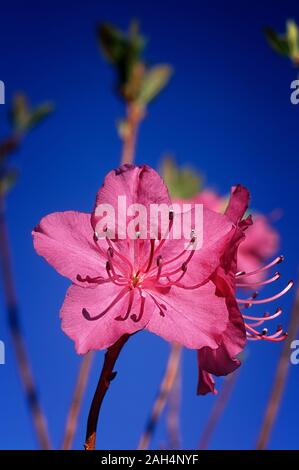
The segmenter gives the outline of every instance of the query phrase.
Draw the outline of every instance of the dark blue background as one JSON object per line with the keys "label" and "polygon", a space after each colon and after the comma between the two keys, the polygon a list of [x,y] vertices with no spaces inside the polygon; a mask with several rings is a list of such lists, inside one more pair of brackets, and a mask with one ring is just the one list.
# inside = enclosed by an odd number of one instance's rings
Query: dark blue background
{"label": "dark blue background", "polygon": [[[175,74],[167,91],[151,107],[140,134],[137,161],[157,167],[162,153],[166,151],[175,152],[180,163],[188,161],[205,173],[210,184],[225,194],[233,183],[242,182],[251,190],[253,207],[266,213],[281,207],[285,215],[277,225],[282,236],[282,249],[287,261],[282,267],[286,281],[298,275],[298,149],[299,107],[290,103],[290,82],[296,78],[296,71],[289,63],[272,52],[266,44],[261,30],[266,24],[283,31],[287,17],[299,20],[298,1],[167,1],[159,2],[115,1],[12,1],[1,4],[0,53],[0,77],[6,84],[7,100],[18,89],[24,90],[35,104],[47,98],[56,102],[56,113],[28,136],[18,157],[22,171],[21,180],[8,198],[9,226],[13,251],[14,269],[27,343],[55,445],[59,445],[79,362],[71,341],[61,333],[58,313],[68,284],[33,251],[30,231],[43,215],[55,211],[71,209],[90,211],[95,193],[107,171],[119,164],[120,145],[114,126],[115,120],[122,116],[123,109],[112,93],[112,71],[100,56],[95,38],[95,26],[98,21],[109,20],[125,28],[132,17],[140,18],[144,32],[151,37],[147,55],[155,62],[170,62],[175,68]],[[98,440],[100,448],[135,448],[156,392],[168,353],[168,345],[155,335],[143,333],[135,336],[126,347],[118,364],[119,374],[105,401]],[[249,354],[228,407],[212,441],[213,448],[252,448],[256,440],[282,345],[263,343],[250,343]],[[1,294],[0,338],[6,342],[7,364],[0,367],[0,448],[35,448],[36,444],[19,384],[14,356],[4,318],[4,306]],[[183,448],[195,448],[215,397],[195,397],[196,369],[195,352],[189,351],[184,354],[182,422]],[[298,448],[298,382],[299,366],[291,366],[287,389],[271,441],[271,448]],[[76,439],[76,448],[82,448],[87,412],[102,362],[102,353],[98,353],[93,369]],[[294,296],[294,291],[279,302],[285,308],[284,325]],[[164,424],[160,425],[153,447],[158,447],[165,442]],[[7,106],[0,106],[1,135],[5,136]]]}

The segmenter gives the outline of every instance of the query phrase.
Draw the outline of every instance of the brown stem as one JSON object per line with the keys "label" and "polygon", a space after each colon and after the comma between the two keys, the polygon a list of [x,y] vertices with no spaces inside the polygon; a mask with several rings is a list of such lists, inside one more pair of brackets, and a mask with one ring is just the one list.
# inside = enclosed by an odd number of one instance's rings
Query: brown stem
{"label": "brown stem", "polygon": [[173,343],[165,371],[160,387],[158,395],[155,401],[152,409],[151,414],[147,423],[146,428],[139,441],[138,450],[143,450],[147,449],[154,433],[159,419],[167,401],[169,394],[172,389],[175,379],[177,375],[180,362],[182,346]]}
{"label": "brown stem", "polygon": [[79,415],[82,404],[83,397],[85,392],[92,363],[94,357],[94,353],[90,352],[84,356],[81,362],[72,400],[67,418],[62,446],[62,450],[67,450],[71,449],[74,437],[76,432],[78,420]]}
{"label": "brown stem", "polygon": [[230,397],[238,375],[240,371],[235,371],[227,376],[224,380],[222,388],[215,402],[207,422],[203,430],[202,435],[200,439],[198,448],[202,450],[207,449],[212,436],[215,429],[219,421],[228,402]]}
{"label": "brown stem", "polygon": [[180,412],[181,400],[182,378],[182,372],[181,361],[180,361],[175,379],[173,385],[172,389],[170,392],[168,402],[167,424],[168,436],[168,449],[178,450],[180,447],[181,438],[180,435]]}
{"label": "brown stem", "polygon": [[121,164],[132,164],[134,161],[136,146],[137,136],[139,128],[140,123],[144,116],[144,111],[137,105],[133,103],[127,104],[127,109],[126,130],[123,134],[123,144],[121,160]]}
{"label": "brown stem", "polygon": [[96,438],[97,425],[100,411],[103,400],[110,385],[110,382],[115,378],[116,374],[113,370],[114,366],[123,347],[130,335],[126,334],[121,337],[113,346],[109,347],[105,355],[104,362],[100,377],[98,383],[91,405],[89,413],[87,425],[86,440],[84,446],[85,450],[95,450]]}
{"label": "brown stem", "polygon": [[4,199],[0,197],[0,268],[2,272],[4,287],[4,292],[6,304],[8,324],[16,357],[21,380],[24,388],[27,404],[30,411],[40,447],[44,449],[50,449],[51,446],[47,428],[47,424],[40,405],[38,396],[33,377],[32,372],[23,337],[19,316],[19,312],[15,289],[12,272],[11,260],[8,233],[5,216],[4,203]]}
{"label": "brown stem", "polygon": [[282,351],[277,368],[270,396],[264,417],[261,428],[257,444],[257,449],[265,449],[269,441],[272,429],[276,419],[286,383],[290,358],[291,344],[296,336],[299,326],[299,285],[297,288],[296,295],[292,310],[290,322],[288,329],[288,336],[284,343]]}

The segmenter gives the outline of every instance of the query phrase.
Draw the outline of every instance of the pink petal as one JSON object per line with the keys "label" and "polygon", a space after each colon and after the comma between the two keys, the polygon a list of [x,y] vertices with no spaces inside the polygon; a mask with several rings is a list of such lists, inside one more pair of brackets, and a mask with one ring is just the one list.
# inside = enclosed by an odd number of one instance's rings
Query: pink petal
{"label": "pink petal", "polygon": [[77,279],[77,275],[95,277],[102,275],[106,277],[105,267],[105,263],[94,243],[93,238],[93,231],[90,221],[90,214],[73,211],[67,212],[59,212],[51,214],[43,218],[39,224],[32,232],[35,249],[39,255],[43,256],[60,274],[69,278],[75,283],[79,283]]}
{"label": "pink petal", "polygon": [[[205,283],[211,275],[220,264],[220,259],[233,236],[235,230],[231,221],[225,216],[205,208],[203,208],[203,240],[202,247],[195,251],[191,261],[188,265],[187,271],[182,281],[183,284],[191,286]],[[182,252],[186,243],[186,239],[174,240],[172,239],[166,242],[160,254],[165,262],[175,257]],[[167,270],[170,271],[173,266],[178,266],[183,263],[190,253],[188,250],[186,254],[177,261],[169,265]]]}
{"label": "pink petal", "polygon": [[[124,217],[124,210],[118,211],[119,197],[126,196],[126,205],[127,209],[131,204],[140,204],[144,205],[148,215],[150,204],[166,204],[170,206],[170,200],[168,190],[162,179],[156,171],[145,165],[140,166],[124,165],[123,166],[108,173],[104,181],[103,185],[97,193],[95,208],[92,218],[92,224],[95,229],[101,217],[97,215],[97,207],[104,204],[109,204],[115,209],[116,223],[119,219],[119,215]],[[125,223],[121,227],[124,231]]]}
{"label": "pink petal", "polygon": [[199,374],[197,392],[198,395],[205,395],[209,393],[216,394],[217,394],[217,390],[215,388],[215,382],[211,374],[208,373],[204,370],[199,367]]}
{"label": "pink petal", "polygon": [[62,329],[69,337],[75,341],[76,351],[80,354],[84,354],[91,350],[105,349],[112,345],[124,334],[132,334],[144,328],[148,321],[155,307],[146,298],[143,316],[139,322],[134,322],[131,317],[134,313],[137,317],[140,312],[141,301],[138,292],[135,293],[132,309],[127,320],[121,321],[114,319],[120,316],[123,317],[126,313],[128,309],[129,297],[128,293],[122,296],[120,301],[115,304],[102,317],[97,320],[92,321],[85,318],[82,312],[83,308],[87,310],[91,318],[95,317],[107,309],[120,293],[123,288],[111,283],[100,285],[94,288],[83,288],[73,284],[68,290],[60,314],[62,321]]}
{"label": "pink petal", "polygon": [[240,361],[235,357],[245,348],[246,336],[244,322],[235,301],[232,299],[226,303],[229,311],[229,322],[226,329],[223,334],[221,345],[216,349],[212,349],[205,347],[198,351],[198,356],[199,368],[204,369],[204,370],[217,376],[221,376],[226,375],[232,372],[240,366]]}
{"label": "pink petal", "polygon": [[218,348],[222,335],[227,325],[228,315],[224,297],[215,295],[215,287],[211,281],[203,286],[193,291],[187,291],[173,286],[168,293],[164,294],[161,292],[151,291],[158,302],[165,305],[167,309],[163,318],[156,309],[146,327],[150,331],[171,342],[176,342],[190,349],[197,349],[207,346],[214,348]]}
{"label": "pink petal", "polygon": [[248,207],[249,201],[250,196],[248,191],[244,186],[238,185],[231,189],[231,194],[228,205],[225,212],[225,215],[236,224],[241,220],[245,213]]}

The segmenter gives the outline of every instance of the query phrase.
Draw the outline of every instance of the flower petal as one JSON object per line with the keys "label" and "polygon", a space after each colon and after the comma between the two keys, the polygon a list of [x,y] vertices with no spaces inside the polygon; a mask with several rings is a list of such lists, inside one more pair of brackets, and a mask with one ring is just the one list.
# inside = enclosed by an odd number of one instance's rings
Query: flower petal
{"label": "flower petal", "polygon": [[217,390],[215,388],[215,382],[211,374],[207,373],[206,371],[199,367],[199,373],[197,390],[197,394],[200,395],[205,395],[209,393],[216,394],[217,394]]}
{"label": "flower petal", "polygon": [[[114,208],[115,218],[115,236],[119,235],[120,230],[124,231],[127,227],[126,213],[129,206],[133,204],[142,204],[145,208],[148,228],[149,228],[150,204],[164,204],[171,205],[168,189],[159,174],[154,170],[146,165],[139,166],[129,165],[124,165],[119,168],[109,172],[104,181],[103,185],[97,193],[95,207],[92,217],[92,224],[95,230],[103,218],[101,206],[109,204]],[[124,208],[120,197],[125,197],[125,201],[126,207]]]}
{"label": "flower petal", "polygon": [[69,278],[74,282],[80,284],[76,277],[79,275],[83,277],[88,276],[93,278],[102,275],[106,277],[105,266],[105,262],[93,241],[93,230],[90,221],[90,214],[72,211],[54,213],[44,217],[32,232],[34,245],[35,249],[39,255],[43,256],[60,274]]}
{"label": "flower petal", "polygon": [[226,209],[225,214],[233,223],[237,224],[241,220],[245,213],[248,207],[250,197],[249,192],[246,188],[241,185],[238,185],[231,188],[231,195]]}
{"label": "flower petal", "polygon": [[[100,285],[94,288],[83,288],[73,284],[68,290],[60,314],[62,321],[62,329],[69,337],[75,341],[75,345],[76,351],[80,354],[84,354],[91,350],[105,349],[112,345],[124,334],[132,334],[144,328],[154,310],[154,306],[146,299],[142,318],[136,322],[131,318],[134,314],[138,317],[141,307],[141,299],[139,293],[135,293],[132,307],[127,320],[116,320],[117,317],[124,317],[129,307],[130,297],[128,292],[123,294],[121,292],[123,288],[112,283]],[[83,314],[83,310],[87,311],[91,319],[87,319]],[[102,312],[103,316],[96,320],[91,320],[101,314]]]}
{"label": "flower petal", "polygon": [[159,303],[165,305],[165,317],[160,315],[158,309],[154,313],[146,327],[148,330],[171,342],[176,342],[190,349],[199,349],[205,346],[213,348],[218,348],[222,335],[227,326],[228,314],[224,298],[215,294],[215,287],[212,282],[210,282],[191,292],[173,286],[167,293],[153,291],[152,294]]}

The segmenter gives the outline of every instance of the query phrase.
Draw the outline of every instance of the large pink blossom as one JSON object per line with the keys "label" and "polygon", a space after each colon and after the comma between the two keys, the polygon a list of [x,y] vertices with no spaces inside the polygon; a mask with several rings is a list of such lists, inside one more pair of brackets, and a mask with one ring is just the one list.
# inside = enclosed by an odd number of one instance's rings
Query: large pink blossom
{"label": "large pink blossom", "polygon": [[[234,218],[203,208],[203,246],[197,250],[192,246],[196,244],[196,233],[191,232],[188,248],[185,240],[175,240],[171,238],[145,239],[119,239],[119,230],[124,227],[117,227],[115,238],[109,238],[107,226],[101,235],[96,231],[97,215],[96,210],[91,214],[73,211],[54,213],[43,218],[33,232],[34,247],[60,274],[69,278],[73,282],[68,290],[60,313],[63,331],[74,340],[77,352],[83,354],[91,350],[108,348],[124,334],[132,334],[143,329],[150,331],[169,341],[178,343],[189,348],[219,352],[223,344],[228,342],[228,355],[234,355],[243,343],[244,325],[236,306],[233,292],[228,296],[225,287],[221,287],[221,261],[235,238],[238,227]],[[146,166],[132,166],[126,165],[109,173],[97,195],[96,206],[103,203],[117,207],[117,196],[127,196],[128,204],[141,203],[148,209],[150,204],[154,203],[171,205],[168,191],[159,175],[152,169]],[[228,331],[235,315],[240,323],[241,339],[239,331]],[[175,214],[170,209],[168,230],[171,234]],[[240,194],[236,193],[232,196],[236,205]],[[224,285],[228,284],[225,274]]]}
{"label": "large pink blossom", "polygon": [[241,364],[238,355],[244,348],[247,339],[252,340],[266,340],[274,342],[283,340],[285,336],[280,325],[274,333],[269,333],[265,326],[269,321],[278,317],[283,311],[279,308],[271,315],[266,313],[259,316],[247,314],[247,309],[256,304],[264,304],[275,300],[285,293],[292,285],[292,281],[279,293],[271,297],[257,300],[256,293],[247,298],[236,298],[236,290],[239,288],[248,290],[276,281],[279,277],[278,272],[268,279],[262,281],[258,280],[261,274],[282,261],[282,257],[278,257],[272,262],[265,266],[252,271],[244,272],[238,272],[239,260],[239,252],[247,234],[253,225],[251,217],[243,218],[248,206],[249,195],[247,190],[240,185],[232,189],[231,197],[224,214],[233,222],[236,228],[235,233],[228,244],[222,256],[220,265],[211,278],[219,291],[226,299],[229,316],[227,327],[223,333],[218,348],[214,349],[205,346],[198,351],[198,368],[199,372],[198,389],[198,394],[216,393],[213,375],[219,376],[226,375],[234,371]]}

